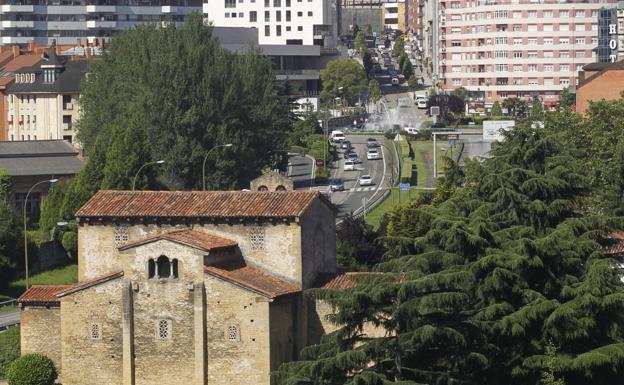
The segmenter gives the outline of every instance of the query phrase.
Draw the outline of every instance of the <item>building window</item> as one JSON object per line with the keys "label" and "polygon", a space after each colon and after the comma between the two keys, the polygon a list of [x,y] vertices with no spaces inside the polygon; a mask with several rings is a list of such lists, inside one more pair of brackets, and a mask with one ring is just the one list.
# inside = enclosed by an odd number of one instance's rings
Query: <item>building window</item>
{"label": "building window", "polygon": [[545,65],[544,66],[544,72],[553,72],[554,68],[555,67],[551,64],[547,64]]}
{"label": "building window", "polygon": [[538,56],[538,55],[537,51],[529,51],[527,55],[528,58],[530,59],[537,58]]}
{"label": "building window", "polygon": [[172,324],[171,320],[168,320],[162,319],[157,321],[156,326],[156,336],[157,340],[164,341],[170,340],[171,339],[172,331]]}
{"label": "building window", "polygon": [[297,16],[300,17],[302,17],[303,13],[304,12],[299,11],[298,13],[297,11]]}
{"label": "building window", "polygon": [[155,277],[155,264],[154,259],[149,259],[148,262],[148,278],[150,279]]}
{"label": "building window", "polygon": [[276,22],[281,22],[281,11],[276,11]]}
{"label": "building window", "polygon": [[307,15],[310,17],[313,16],[313,12],[312,11],[308,11]]}
{"label": "building window", "polygon": [[513,57],[514,59],[518,59],[523,57],[523,52],[521,51],[517,51],[513,52]]}
{"label": "building window", "polygon": [[265,0],[264,2],[264,6],[268,8],[269,6],[270,8],[270,0]]}
{"label": "building window", "polygon": [[102,336],[101,334],[102,330],[101,324],[99,323],[90,323],[89,328],[89,338],[92,340],[97,341],[101,340]]}
{"label": "building window", "polygon": [[114,226],[114,234],[113,236],[115,245],[118,247],[124,245],[128,242],[128,226]]}
{"label": "building window", "polygon": [[559,17],[562,18],[568,18],[569,16],[569,12],[567,10],[563,10],[559,12]]}
{"label": "building window", "polygon": [[227,335],[228,341],[233,342],[235,342],[239,340],[239,330],[237,325],[230,325],[228,326]]}
{"label": "building window", "polygon": [[257,11],[250,11],[249,17],[249,21],[252,22],[257,22]]}
{"label": "building window", "polygon": [[266,22],[270,22],[270,11],[265,11],[265,15],[264,20]]}
{"label": "building window", "polygon": [[530,38],[527,40],[527,44],[530,45],[537,45],[537,39],[535,38]]}
{"label": "building window", "polygon": [[297,29],[297,31],[303,31],[303,27],[302,26],[298,26]]}
{"label": "building window", "polygon": [[585,38],[576,38],[575,40],[575,44],[579,44],[580,45],[585,44]]}
{"label": "building window", "polygon": [[559,38],[559,44],[562,45],[568,45],[569,43],[569,38]]}
{"label": "building window", "polygon": [[236,6],[236,0],[225,0],[225,8],[235,8]]}
{"label": "building window", "polygon": [[530,72],[537,72],[537,65],[535,64],[530,64],[529,66],[528,64],[527,71]]}
{"label": "building window", "polygon": [[274,0],[274,7],[281,7],[281,0]]}
{"label": "building window", "polygon": [[260,226],[254,226],[249,229],[249,237],[251,246],[251,250],[258,251],[265,250],[265,228]]}
{"label": "building window", "polygon": [[167,278],[171,276],[171,265],[169,260],[166,256],[162,255],[157,259],[156,265],[157,263],[157,274],[159,278]]}
{"label": "building window", "polygon": [[148,278],[171,279],[177,279],[179,276],[178,259],[168,260],[170,259],[162,254],[155,262],[154,259],[148,260]]}
{"label": "building window", "polygon": [[285,5],[286,7],[290,7],[291,5],[291,0],[286,0],[285,3]]}
{"label": "building window", "polygon": [[286,22],[290,22],[291,20],[291,12],[292,11],[288,10],[286,12]]}
{"label": "building window", "polygon": [[282,34],[282,32],[281,25],[277,25],[276,28],[276,36],[281,36]]}
{"label": "building window", "polygon": [[291,27],[290,26],[286,26],[286,31],[289,32],[291,31]]}
{"label": "building window", "polygon": [[270,27],[269,25],[265,25],[265,36],[270,36]]}
{"label": "building window", "polygon": [[543,44],[546,45],[552,45],[553,43],[553,39],[551,38],[544,38],[543,40]]}
{"label": "building window", "polygon": [[528,17],[531,18],[536,18],[537,16],[537,11],[535,10],[529,10],[528,13]]}
{"label": "building window", "polygon": [[569,64],[561,64],[560,67],[560,72],[568,72],[570,71],[570,67]]}

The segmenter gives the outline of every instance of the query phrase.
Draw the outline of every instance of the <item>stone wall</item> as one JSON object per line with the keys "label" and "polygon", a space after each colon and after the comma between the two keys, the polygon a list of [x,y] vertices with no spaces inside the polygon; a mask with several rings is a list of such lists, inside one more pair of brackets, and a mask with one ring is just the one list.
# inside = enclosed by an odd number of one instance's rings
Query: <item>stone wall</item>
{"label": "stone wall", "polygon": [[[105,384],[116,385],[122,383],[122,325],[121,321],[122,301],[122,279],[116,279],[60,298],[61,299],[62,370],[59,382],[65,385],[100,385]],[[98,323],[101,335],[100,339],[93,339],[91,326]]]}
{"label": "stone wall", "polygon": [[250,191],[273,191],[286,190],[290,191],[294,189],[294,182],[286,177],[283,176],[278,173],[272,171],[255,179],[250,182]]}
{"label": "stone wall", "polygon": [[[275,224],[266,223],[252,224],[239,223],[233,224],[208,224],[190,226],[195,230],[202,231],[215,235],[237,241],[245,260],[268,271],[277,276],[297,284],[301,283],[301,241],[300,226],[295,223],[276,222]],[[79,281],[90,279],[114,271],[123,270],[126,275],[134,274],[135,268],[134,258],[131,254],[118,252],[115,242],[115,225],[92,225],[82,224],[79,229],[78,239],[79,245]],[[128,242],[136,241],[151,235],[188,228],[187,226],[179,226],[147,224],[130,226],[126,228]],[[253,250],[250,239],[250,231],[260,226],[264,231],[265,247],[258,250]],[[155,257],[161,254],[155,252]]]}
{"label": "stone wall", "polygon": [[281,363],[291,361],[297,356],[299,351],[303,346],[301,346],[299,335],[300,327],[297,323],[297,305],[300,294],[278,298],[271,303],[269,307],[270,335],[270,353],[271,371],[276,371]]}
{"label": "stone wall", "polygon": [[[205,279],[206,291],[206,319],[208,350],[208,385],[270,385],[270,359],[269,303],[266,298],[207,274]],[[238,334],[234,341],[230,341],[228,333],[230,326],[236,327]]]}
{"label": "stone wall", "polygon": [[313,286],[319,272],[333,272],[337,271],[336,260],[336,238],[335,215],[329,207],[319,200],[316,200],[301,219],[302,260],[303,265],[302,270],[302,276],[303,288],[308,288]]}
{"label": "stone wall", "polygon": [[61,311],[59,307],[25,307],[21,309],[20,318],[20,332],[21,354],[34,353],[40,353],[45,355],[53,360],[60,373],[62,367],[61,356]]}

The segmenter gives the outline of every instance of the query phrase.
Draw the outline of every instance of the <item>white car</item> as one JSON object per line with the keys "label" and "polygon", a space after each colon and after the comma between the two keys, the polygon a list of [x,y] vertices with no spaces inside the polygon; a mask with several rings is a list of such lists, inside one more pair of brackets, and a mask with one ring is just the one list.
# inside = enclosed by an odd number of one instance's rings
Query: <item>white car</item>
{"label": "white car", "polygon": [[343,170],[346,171],[354,171],[355,169],[355,162],[351,160],[345,160]]}
{"label": "white car", "polygon": [[373,160],[382,159],[381,153],[380,153],[378,149],[374,148],[373,149],[369,149],[367,152],[367,159],[369,160]]}
{"label": "white car", "polygon": [[422,109],[426,109],[427,107],[427,101],[424,99],[418,99],[417,102],[417,108]]}
{"label": "white car", "polygon": [[363,175],[359,178],[358,182],[360,186],[369,186],[373,184],[372,179],[373,178],[369,175]]}

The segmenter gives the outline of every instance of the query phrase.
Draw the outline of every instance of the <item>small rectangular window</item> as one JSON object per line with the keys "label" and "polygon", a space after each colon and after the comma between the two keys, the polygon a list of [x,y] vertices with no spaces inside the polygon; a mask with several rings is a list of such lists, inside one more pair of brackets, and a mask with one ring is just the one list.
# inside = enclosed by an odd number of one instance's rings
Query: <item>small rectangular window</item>
{"label": "small rectangular window", "polygon": [[166,341],[166,340],[170,340],[172,335],[172,321],[170,320],[161,319],[156,322],[156,336],[157,340]]}
{"label": "small rectangular window", "polygon": [[291,21],[291,12],[292,11],[288,10],[286,12],[286,21],[289,22]]}
{"label": "small rectangular window", "polygon": [[270,36],[270,27],[269,25],[265,25],[265,36]]}
{"label": "small rectangular window", "polygon": [[228,341],[233,342],[235,342],[239,340],[239,333],[238,326],[236,325],[230,325],[228,326],[227,335]]}
{"label": "small rectangular window", "polygon": [[252,22],[257,22],[257,11],[250,11],[249,16],[249,21]]}
{"label": "small rectangular window", "polygon": [[265,11],[265,15],[264,20],[266,22],[270,22],[270,11]]}
{"label": "small rectangular window", "polygon": [[89,326],[89,338],[92,340],[96,341],[101,340],[102,336],[102,327],[100,323],[96,323],[92,322]]}
{"label": "small rectangular window", "polygon": [[276,36],[281,36],[282,34],[282,32],[281,25],[277,25],[276,28]]}
{"label": "small rectangular window", "polygon": [[265,228],[260,226],[254,226],[249,229],[249,237],[251,246],[251,250],[258,251],[265,250]]}
{"label": "small rectangular window", "polygon": [[276,22],[281,22],[281,11],[276,11]]}

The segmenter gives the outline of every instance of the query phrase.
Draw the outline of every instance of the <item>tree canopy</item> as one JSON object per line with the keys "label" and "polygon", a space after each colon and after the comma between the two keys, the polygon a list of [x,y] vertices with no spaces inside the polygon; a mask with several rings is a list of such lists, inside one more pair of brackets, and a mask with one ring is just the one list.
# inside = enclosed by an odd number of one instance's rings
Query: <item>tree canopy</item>
{"label": "tree canopy", "polygon": [[[269,59],[251,48],[246,53],[234,54],[222,48],[212,34],[212,27],[204,25],[201,16],[191,16],[182,27],[157,28],[150,25],[140,26],[116,35],[103,59],[90,64],[88,78],[82,83],[81,98],[82,115],[79,125],[79,136],[89,155],[93,152],[97,139],[131,135],[143,142],[126,144],[143,150],[136,154],[136,162],[122,163],[126,160],[107,157],[104,177],[107,186],[127,187],[128,177],[138,170],[142,161],[161,159],[167,161],[159,169],[161,180],[167,187],[180,189],[201,188],[203,158],[209,150],[218,144],[233,143],[233,147],[211,153],[208,165],[207,184],[212,188],[241,188],[260,173],[266,159],[264,155],[267,151],[284,148],[288,131],[288,101],[277,93],[274,74]],[[121,142],[112,143],[108,156],[125,149]]]}
{"label": "tree canopy", "polygon": [[[521,125],[506,134],[506,141],[493,148],[488,158],[468,165],[463,176],[444,184],[462,182],[464,186],[434,198],[430,204],[405,207],[400,214],[390,219],[387,236],[383,238],[386,250],[385,260],[374,267],[375,273],[357,277],[357,287],[344,290],[312,290],[309,294],[332,305],[335,311],[331,318],[340,328],[316,344],[303,350],[300,361],[284,364],[274,376],[279,384],[358,384],[517,385],[538,384],[543,378],[554,384],[563,379],[567,385],[597,384],[605,385],[624,382],[624,292],[617,261],[604,252],[602,241],[613,228],[621,228],[620,218],[595,215],[588,209],[592,181],[583,160],[555,132]],[[364,325],[378,327],[380,334],[366,335]]]}
{"label": "tree canopy", "polygon": [[321,96],[324,100],[329,101],[339,97],[346,101],[348,105],[352,105],[357,101],[361,94],[361,92],[366,90],[368,83],[364,67],[355,60],[347,59],[337,59],[329,62],[321,72],[321,77],[323,88]]}

